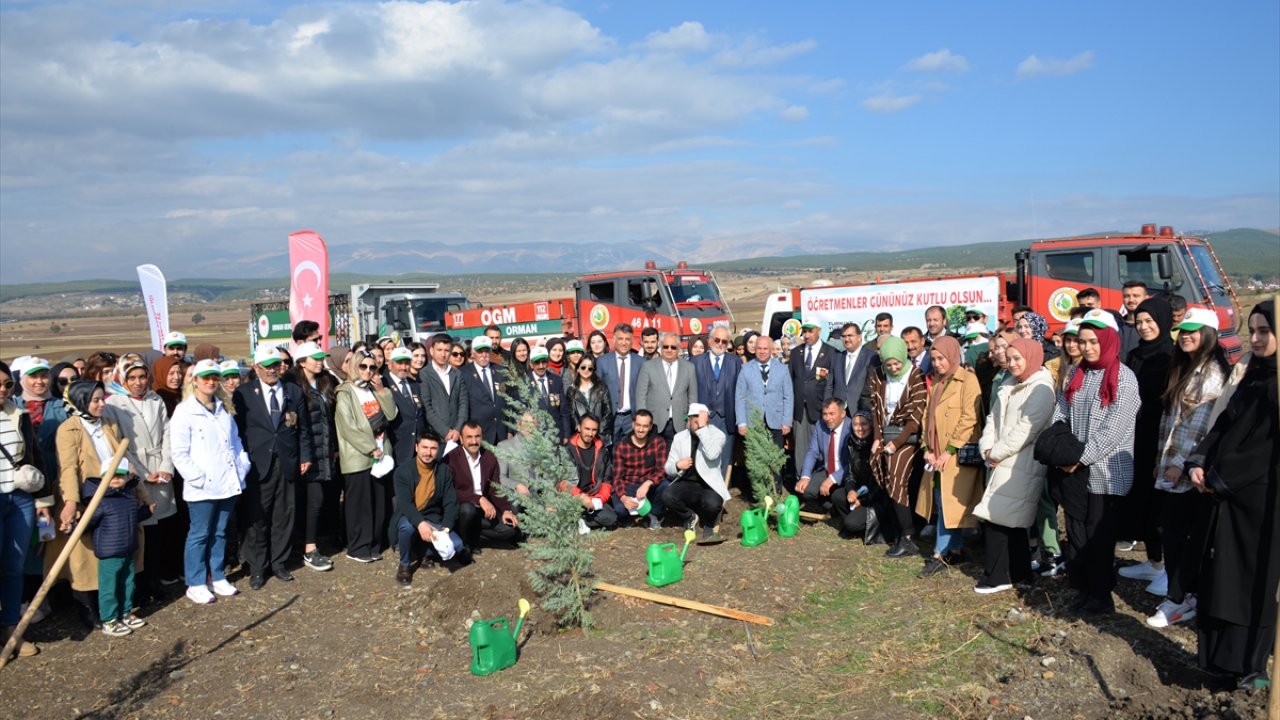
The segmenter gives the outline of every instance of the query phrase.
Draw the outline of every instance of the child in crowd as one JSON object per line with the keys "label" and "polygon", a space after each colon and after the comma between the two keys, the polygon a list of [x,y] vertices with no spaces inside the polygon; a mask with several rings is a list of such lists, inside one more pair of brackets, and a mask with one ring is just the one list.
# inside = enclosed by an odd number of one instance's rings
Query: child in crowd
{"label": "child in crowd", "polygon": [[[88,530],[93,532],[94,555],[98,558],[98,601],[103,633],[112,636],[127,636],[135,629],[145,626],[146,622],[133,613],[135,566],[135,555],[139,546],[140,523],[150,517],[151,510],[138,495],[139,477],[128,473],[127,461],[122,461],[114,476],[108,481],[109,485],[98,507],[89,521]],[[98,489],[101,478],[88,478],[83,489],[84,502],[88,503]]]}

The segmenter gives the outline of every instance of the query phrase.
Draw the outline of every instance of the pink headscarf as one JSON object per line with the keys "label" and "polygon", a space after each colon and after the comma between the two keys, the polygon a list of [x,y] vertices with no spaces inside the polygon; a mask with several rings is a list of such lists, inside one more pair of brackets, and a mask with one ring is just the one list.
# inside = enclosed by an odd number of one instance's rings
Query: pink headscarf
{"label": "pink headscarf", "polygon": [[1018,382],[1023,382],[1042,367],[1043,363],[1044,349],[1041,343],[1033,339],[1019,337],[1010,343],[1011,347],[1017,350],[1026,360],[1026,364],[1023,374],[1015,376]]}

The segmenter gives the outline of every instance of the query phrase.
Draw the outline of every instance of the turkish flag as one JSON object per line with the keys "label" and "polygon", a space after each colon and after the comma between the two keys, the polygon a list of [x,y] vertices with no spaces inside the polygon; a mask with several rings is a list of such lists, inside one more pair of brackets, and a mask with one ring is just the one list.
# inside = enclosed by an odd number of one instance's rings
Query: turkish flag
{"label": "turkish flag", "polygon": [[326,242],[315,231],[305,230],[289,234],[289,251],[291,271],[290,303],[289,308],[291,325],[303,320],[311,320],[319,323],[321,336],[320,347],[328,350],[330,338],[326,335],[330,326],[328,314],[328,257]]}

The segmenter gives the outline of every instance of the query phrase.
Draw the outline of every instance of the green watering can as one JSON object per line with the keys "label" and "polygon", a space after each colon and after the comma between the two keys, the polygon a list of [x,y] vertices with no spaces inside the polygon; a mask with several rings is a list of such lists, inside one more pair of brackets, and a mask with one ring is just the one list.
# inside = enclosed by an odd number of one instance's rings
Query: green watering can
{"label": "green watering can", "polygon": [[779,511],[777,529],[779,536],[787,538],[797,535],[800,523],[799,513],[800,509],[799,501],[797,495],[788,495],[784,502],[783,506]]}
{"label": "green watering can", "polygon": [[508,622],[506,618],[476,621],[470,628],[469,639],[472,651],[471,673],[478,676],[486,676],[514,665],[517,659],[517,640],[525,617],[531,608],[529,602],[523,598],[519,600],[520,613],[514,632],[508,631]]}
{"label": "green watering can", "polygon": [[677,553],[675,543],[660,544],[656,543],[649,545],[647,552],[648,574],[646,581],[651,586],[660,587],[680,581],[683,577],[683,570],[684,558],[690,543],[696,536],[694,530],[686,530],[684,534],[685,542],[683,550]]}
{"label": "green watering can", "polygon": [[740,517],[740,524],[742,531],[742,539],[741,544],[745,547],[755,547],[767,541],[768,537],[768,530],[767,521],[769,509],[773,503],[772,497],[765,497],[765,509],[755,508],[744,511]]}

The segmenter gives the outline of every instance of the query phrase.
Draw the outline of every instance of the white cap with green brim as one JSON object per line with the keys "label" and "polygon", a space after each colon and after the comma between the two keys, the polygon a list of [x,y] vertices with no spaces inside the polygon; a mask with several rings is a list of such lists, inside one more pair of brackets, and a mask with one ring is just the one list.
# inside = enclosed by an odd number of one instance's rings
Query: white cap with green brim
{"label": "white cap with green brim", "polygon": [[391,350],[389,360],[393,362],[406,362],[412,360],[412,351],[403,346],[397,346]]}
{"label": "white cap with green brim", "polygon": [[196,377],[215,376],[222,376],[222,366],[214,360],[210,359],[205,359],[196,363],[193,369],[193,373]]}
{"label": "white cap with green brim", "polygon": [[1105,327],[1118,332],[1119,328],[1114,316],[1109,311],[1095,308],[1086,313],[1081,320],[1081,325],[1099,328]]}
{"label": "white cap with green brim", "polygon": [[1182,321],[1176,328],[1180,331],[1194,332],[1204,327],[1209,327],[1215,330],[1219,330],[1219,319],[1217,313],[1211,310],[1197,307],[1193,307],[1188,310]]}
{"label": "white cap with green brim", "polygon": [[487,336],[481,335],[475,338],[471,343],[471,347],[472,351],[487,350],[492,350],[492,342]]}
{"label": "white cap with green brim", "polygon": [[1078,335],[1081,324],[1081,319],[1077,318],[1074,318],[1068,321],[1063,331],[1063,335]]}
{"label": "white cap with green brim", "polygon": [[256,349],[254,355],[254,364],[262,366],[270,366],[282,362],[282,358],[279,353],[275,348],[264,345],[259,345]]}
{"label": "white cap with green brim", "polygon": [[239,363],[234,360],[229,360],[220,364],[219,367],[221,375],[225,377],[238,376],[242,374],[242,369],[239,364]]}
{"label": "white cap with green brim", "polygon": [[546,347],[542,346],[539,346],[532,349],[530,353],[529,360],[531,362],[535,362],[543,360],[549,360],[549,353]]}
{"label": "white cap with green brim", "polygon": [[574,339],[567,341],[565,349],[567,353],[585,353],[585,349],[583,343],[579,340]]}
{"label": "white cap with green brim", "polygon": [[171,346],[180,345],[184,346],[189,344],[185,334],[177,331],[173,331],[168,333],[165,337],[163,345],[166,348]]}

